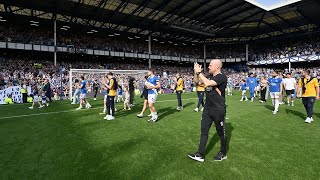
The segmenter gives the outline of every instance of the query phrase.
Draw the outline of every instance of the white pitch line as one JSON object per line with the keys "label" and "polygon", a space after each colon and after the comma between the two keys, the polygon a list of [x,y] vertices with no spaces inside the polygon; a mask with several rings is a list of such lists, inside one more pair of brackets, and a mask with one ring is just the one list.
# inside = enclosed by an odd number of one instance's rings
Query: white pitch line
{"label": "white pitch line", "polygon": [[[18,118],[23,117],[38,116],[42,115],[55,114],[64,113],[78,111],[88,110],[93,109],[98,109],[102,107],[95,107],[93,108],[88,109],[76,110],[75,109],[71,110],[60,111],[52,112],[42,113],[32,114],[22,115],[14,116],[0,117],[0,120],[3,119]],[[173,101],[178,101],[176,100],[164,100],[162,101],[156,101],[156,103],[168,102]],[[199,98],[190,98],[188,99],[181,99],[184,101],[197,99]],[[120,106],[119,104],[118,106]]]}

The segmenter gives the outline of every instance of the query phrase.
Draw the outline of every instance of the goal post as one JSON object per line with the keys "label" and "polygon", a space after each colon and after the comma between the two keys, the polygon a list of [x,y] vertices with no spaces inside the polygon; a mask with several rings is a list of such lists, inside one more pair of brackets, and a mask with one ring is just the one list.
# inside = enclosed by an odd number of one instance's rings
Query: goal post
{"label": "goal post", "polygon": [[122,70],[102,69],[70,69],[69,72],[69,96],[70,100],[72,100],[73,94],[73,84],[75,79],[80,77],[81,76],[88,76],[84,78],[87,80],[102,79],[107,73],[112,72],[114,75],[119,76],[131,76],[137,79],[144,75],[146,75],[147,71],[148,70]]}

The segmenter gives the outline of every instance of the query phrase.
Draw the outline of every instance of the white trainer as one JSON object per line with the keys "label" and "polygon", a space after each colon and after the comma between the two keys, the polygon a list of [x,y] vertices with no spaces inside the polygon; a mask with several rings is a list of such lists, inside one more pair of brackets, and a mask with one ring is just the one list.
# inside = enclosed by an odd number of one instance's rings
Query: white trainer
{"label": "white trainer", "polygon": [[107,120],[108,120],[108,118],[112,115],[107,115],[103,118]]}
{"label": "white trainer", "polygon": [[194,111],[197,112],[200,110],[197,108],[195,108]]}
{"label": "white trainer", "polygon": [[139,113],[141,114],[137,114],[137,117],[142,118],[143,118],[143,114]]}
{"label": "white trainer", "polygon": [[115,117],[110,115],[107,119],[109,121],[116,119],[115,118]]}
{"label": "white trainer", "polygon": [[311,121],[312,123],[311,118],[307,117],[305,121],[305,123],[311,123]]}

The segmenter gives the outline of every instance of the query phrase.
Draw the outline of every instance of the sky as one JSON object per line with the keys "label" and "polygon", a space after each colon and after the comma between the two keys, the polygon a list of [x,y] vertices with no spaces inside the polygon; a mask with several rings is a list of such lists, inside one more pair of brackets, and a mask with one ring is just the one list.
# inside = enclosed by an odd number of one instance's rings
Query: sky
{"label": "sky", "polygon": [[270,10],[284,6],[285,6],[292,3],[299,1],[301,0],[246,0],[246,1],[251,3],[262,8],[266,10]]}

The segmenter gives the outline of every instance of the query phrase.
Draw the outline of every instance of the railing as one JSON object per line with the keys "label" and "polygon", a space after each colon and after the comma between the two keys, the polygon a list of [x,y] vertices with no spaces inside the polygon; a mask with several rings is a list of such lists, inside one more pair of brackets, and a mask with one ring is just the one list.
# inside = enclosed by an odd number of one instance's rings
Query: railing
{"label": "railing", "polygon": [[[94,49],[89,49],[81,48],[57,46],[57,52],[74,53],[81,53],[90,55],[105,56],[132,58],[149,59],[149,54],[138,53],[126,52],[121,52],[108,50]],[[27,50],[47,52],[54,52],[55,50],[54,46],[52,45],[44,45],[32,44],[22,43],[10,42],[0,41],[0,48],[8,49]],[[177,57],[175,56],[154,55],[150,55],[150,59],[157,60],[169,60],[183,62],[204,62],[202,58]],[[222,62],[240,62],[245,61],[245,58],[225,58],[220,60],[222,60]],[[211,59],[206,59],[206,62],[209,63]]]}
{"label": "railing", "polygon": [[261,65],[278,64],[288,63],[299,62],[307,62],[311,61],[320,60],[320,54],[315,54],[317,55],[304,55],[288,57],[280,58],[272,58],[268,60],[260,60],[247,62],[247,65]]}

